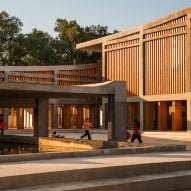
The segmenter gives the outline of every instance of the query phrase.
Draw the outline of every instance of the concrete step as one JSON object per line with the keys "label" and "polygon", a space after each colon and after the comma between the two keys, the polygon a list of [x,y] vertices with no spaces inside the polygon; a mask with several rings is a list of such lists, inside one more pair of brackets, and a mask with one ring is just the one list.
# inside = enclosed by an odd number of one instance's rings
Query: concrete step
{"label": "concrete step", "polygon": [[188,171],[170,172],[172,173],[159,174],[145,175],[126,178],[115,178],[105,179],[86,181],[78,181],[66,183],[52,184],[32,187],[10,190],[11,191],[62,191],[110,191],[108,190],[117,191],[125,191],[123,190],[129,191],[133,190],[134,191],[155,191],[159,190],[168,191],[179,191],[191,189],[191,170],[186,170]]}
{"label": "concrete step", "polygon": [[[118,191],[117,181],[114,181],[115,179],[121,182],[119,185],[123,186],[124,185],[129,187],[134,185],[135,179],[146,187],[148,183],[160,185],[162,181],[171,181],[176,183],[179,181],[182,186],[183,182],[187,183],[187,179],[190,180],[191,176],[191,161],[175,161],[173,162],[150,163],[144,164],[128,165],[124,165],[109,167],[103,167],[82,169],[68,170],[52,172],[37,173],[13,176],[5,176],[1,175],[0,180],[0,190],[16,189],[24,187],[24,188],[29,187],[40,185],[47,185],[60,183],[64,183],[65,186],[69,184],[76,185],[78,181],[89,185],[89,181],[90,182],[97,180],[97,182],[103,182],[99,190],[101,191],[103,186],[103,191],[110,190],[113,185]],[[89,189],[92,191],[97,190],[98,184],[96,184],[95,188]],[[191,188],[191,183],[189,183],[186,188]],[[157,176],[154,182],[151,178]],[[109,182],[105,186],[105,182]],[[147,176],[147,179],[143,178]],[[111,182],[115,182],[112,185]],[[112,191],[116,190],[112,188]],[[83,188],[84,191],[87,189]],[[144,180],[143,184],[141,182]]]}

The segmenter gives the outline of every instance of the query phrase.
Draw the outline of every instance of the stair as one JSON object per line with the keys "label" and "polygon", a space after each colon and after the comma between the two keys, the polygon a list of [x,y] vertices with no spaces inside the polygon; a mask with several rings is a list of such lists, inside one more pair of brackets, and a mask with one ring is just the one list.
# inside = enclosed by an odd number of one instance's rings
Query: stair
{"label": "stair", "polygon": [[127,165],[115,166],[111,167],[93,168],[86,169],[68,170],[62,171],[31,174],[16,176],[0,177],[0,190],[31,191],[88,191],[133,191],[156,191],[160,190],[167,191],[178,191],[187,190],[191,188],[191,161],[172,161],[174,162],[153,163],[147,164]]}

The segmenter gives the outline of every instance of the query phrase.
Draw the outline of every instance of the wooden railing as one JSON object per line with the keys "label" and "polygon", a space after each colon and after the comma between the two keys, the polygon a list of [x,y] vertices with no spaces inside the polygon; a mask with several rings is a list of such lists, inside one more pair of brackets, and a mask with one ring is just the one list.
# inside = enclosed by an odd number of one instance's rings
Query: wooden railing
{"label": "wooden railing", "polygon": [[[23,67],[23,71],[19,71],[15,71],[16,67],[15,66],[14,71],[6,70],[7,66],[4,71],[3,69],[5,68],[2,67],[1,66],[0,75],[0,82],[8,82],[23,83],[44,84],[54,85],[65,86],[78,85],[83,84],[87,84],[99,82],[101,81],[101,74],[100,65],[90,65],[90,67],[85,67],[79,68],[79,67],[75,69],[74,67],[73,69],[67,68],[65,71],[64,67],[60,70],[57,69],[53,70],[40,70],[40,67],[38,71],[36,70],[33,71],[32,69],[29,71],[24,70],[25,67]],[[36,66],[35,69],[37,68]],[[21,66],[20,69],[21,70]]]}

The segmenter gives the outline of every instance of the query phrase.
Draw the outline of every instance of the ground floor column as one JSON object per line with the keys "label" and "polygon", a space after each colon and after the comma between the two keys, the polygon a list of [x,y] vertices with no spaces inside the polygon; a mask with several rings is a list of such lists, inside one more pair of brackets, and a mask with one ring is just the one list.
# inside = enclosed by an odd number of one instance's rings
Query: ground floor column
{"label": "ground floor column", "polygon": [[99,128],[100,114],[100,109],[99,105],[95,105],[94,114],[94,128],[97,129]]}
{"label": "ground floor column", "polygon": [[116,103],[115,98],[113,95],[109,95],[108,98],[108,138],[109,140],[122,141],[126,141],[126,136],[127,118],[127,102],[117,102]]}
{"label": "ground floor column", "polygon": [[70,105],[64,105],[64,129],[66,129],[70,128]]}
{"label": "ground floor column", "polygon": [[57,104],[53,103],[55,104],[51,104],[51,119],[52,117],[51,124],[51,128],[54,129],[58,128],[58,110],[57,106],[58,108]]}
{"label": "ground floor column", "polygon": [[187,131],[191,132],[191,99],[188,99],[187,102]]}
{"label": "ground floor column", "polygon": [[182,130],[182,101],[173,101],[172,104],[172,129],[173,131]]}
{"label": "ground floor column", "polygon": [[158,121],[157,119],[158,123],[158,129],[162,131],[165,130],[167,130],[167,123],[168,109],[167,102],[158,102]]}
{"label": "ground floor column", "polygon": [[140,103],[140,120],[139,118],[140,122],[140,128],[142,132],[144,128],[144,103],[142,100]]}
{"label": "ground floor column", "polygon": [[83,105],[77,105],[77,128],[82,128],[83,122]]}
{"label": "ground floor column", "polygon": [[145,123],[145,130],[153,130],[153,124],[154,126],[153,121],[153,108],[155,103],[151,102],[146,102],[145,105],[145,115],[146,113],[145,120],[146,118]]}
{"label": "ground floor column", "polygon": [[43,98],[39,98],[37,99],[36,108],[34,110],[34,136],[39,137],[48,137],[48,99]]}
{"label": "ground floor column", "polygon": [[17,111],[18,111],[17,116],[17,129],[24,129],[24,108],[18,108]]}

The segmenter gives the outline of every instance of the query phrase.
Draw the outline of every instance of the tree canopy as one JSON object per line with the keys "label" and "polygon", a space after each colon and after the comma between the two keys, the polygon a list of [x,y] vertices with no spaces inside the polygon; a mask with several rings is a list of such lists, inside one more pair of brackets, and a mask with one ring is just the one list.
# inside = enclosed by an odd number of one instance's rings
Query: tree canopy
{"label": "tree canopy", "polygon": [[100,25],[96,26],[92,25],[90,26],[82,27],[78,24],[76,20],[66,21],[68,20],[59,18],[56,21],[54,30],[59,34],[55,37],[53,37],[46,32],[34,28],[31,33],[27,34],[20,33],[23,25],[19,18],[11,16],[3,10],[0,14],[0,65],[54,65],[73,64],[96,63],[101,62],[101,54],[83,51],[76,50],[76,44],[82,42],[105,36],[109,34],[107,26],[102,26]]}

